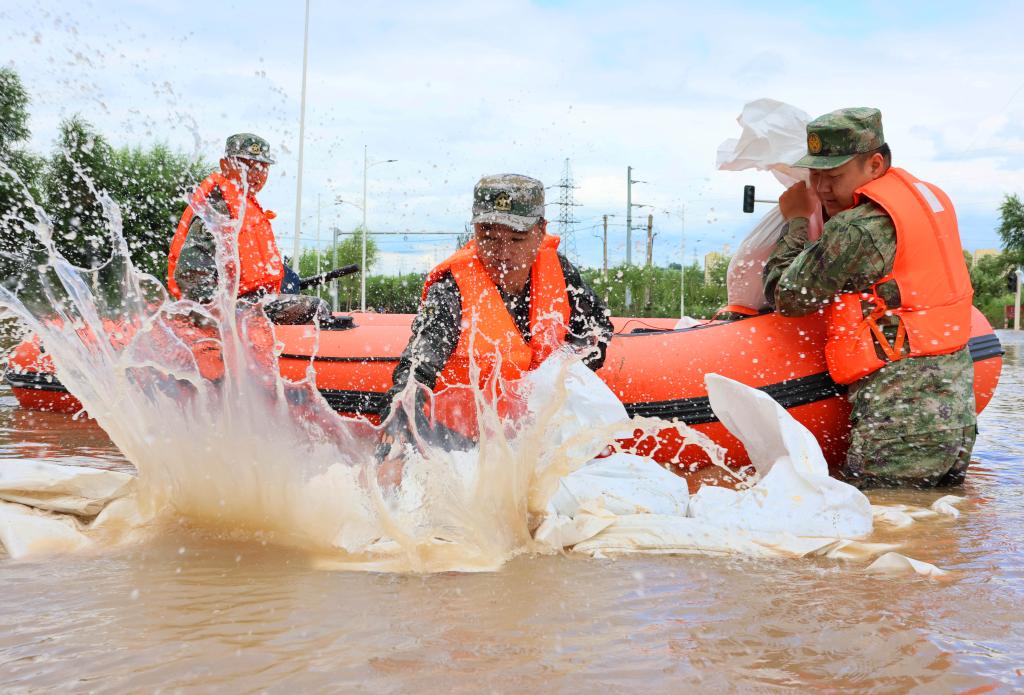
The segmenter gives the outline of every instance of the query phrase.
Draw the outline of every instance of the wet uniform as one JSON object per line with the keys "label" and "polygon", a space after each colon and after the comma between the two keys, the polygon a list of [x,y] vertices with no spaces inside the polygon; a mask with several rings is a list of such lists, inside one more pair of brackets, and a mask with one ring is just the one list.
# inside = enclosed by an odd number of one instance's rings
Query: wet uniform
{"label": "wet uniform", "polygon": [[[859,486],[959,484],[964,478],[977,432],[973,380],[973,364],[967,347],[951,354],[906,358],[891,363],[850,385],[848,398],[851,404],[851,443],[842,474]],[[896,253],[897,237],[892,218],[874,202],[866,201],[829,219],[818,242],[807,241],[808,219],[793,218],[767,263],[764,276],[765,294],[782,315],[801,316],[820,310],[838,294],[865,290],[892,271]],[[900,292],[894,280],[878,287],[878,293],[890,307],[900,306]],[[883,318],[878,321],[891,344],[896,334],[896,318]],[[878,357],[885,357],[876,342]],[[872,309],[865,303],[865,317]]]}
{"label": "wet uniform", "polygon": [[[213,233],[197,213],[189,223],[187,235],[174,271],[174,278],[184,298],[201,303],[211,302],[217,290],[218,270],[216,255],[216,242]],[[297,277],[286,265],[285,279],[282,285],[284,293],[264,302],[264,310],[270,320],[277,324],[302,324],[311,323],[315,316],[320,322],[330,317],[330,311],[320,298],[298,294]],[[229,217],[229,208],[219,187],[213,187],[206,201],[217,214]],[[263,296],[260,292],[243,297],[255,300]]]}
{"label": "wet uniform", "polygon": [[[412,373],[416,381],[432,389],[457,345],[461,331],[462,315],[462,303],[459,288],[450,272],[431,285],[412,325],[412,338],[403,353],[393,375],[394,384],[387,394],[388,409],[394,396],[404,388]],[[566,341],[571,345],[582,346],[593,345],[597,348],[584,354],[583,362],[596,371],[603,365],[606,347],[612,336],[612,326],[606,306],[585,283],[579,271],[564,256],[558,255],[565,281],[571,310]],[[499,289],[499,294],[525,341],[530,341],[530,309],[531,281],[528,280],[522,291],[514,296],[507,295]]]}

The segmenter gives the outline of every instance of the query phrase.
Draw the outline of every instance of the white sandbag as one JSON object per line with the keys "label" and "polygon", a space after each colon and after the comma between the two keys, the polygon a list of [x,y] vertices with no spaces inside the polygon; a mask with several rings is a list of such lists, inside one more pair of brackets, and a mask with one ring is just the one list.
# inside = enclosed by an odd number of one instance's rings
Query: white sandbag
{"label": "white sandbag", "polygon": [[134,483],[134,476],[126,473],[75,466],[68,466],[33,460],[6,460],[0,468],[0,500],[24,504],[38,509],[93,517],[109,502],[127,493]]}
{"label": "white sandbag", "polygon": [[946,495],[933,502],[930,508],[938,514],[958,518],[961,513],[955,506],[966,499],[963,497],[952,495]]}
{"label": "white sandbag", "polygon": [[534,533],[534,540],[542,547],[552,551],[572,548],[581,542],[593,538],[616,521],[617,516],[599,507],[583,506],[572,516],[552,514],[548,515]]}
{"label": "white sandbag", "polygon": [[813,435],[767,394],[721,376],[709,374],[705,379],[712,408],[721,421],[744,445],[761,479],[748,489],[737,490],[705,485],[690,499],[690,516],[717,526],[764,532],[787,532],[799,536],[816,536],[854,538],[866,535],[872,530],[872,510],[868,498],[854,487],[829,476],[826,461]]}
{"label": "white sandbag", "polygon": [[593,460],[559,481],[557,489],[548,504],[549,513],[570,517],[576,515],[581,507],[587,505],[603,509],[615,515],[658,514],[686,516],[688,505],[688,489],[686,481],[651,459],[627,453],[617,453],[607,457]]}
{"label": "white sandbag", "polygon": [[90,546],[91,542],[80,530],[74,518],[66,515],[55,514],[19,504],[0,501],[0,544],[12,559],[21,559],[56,553],[73,552]]}
{"label": "white sandbag", "polygon": [[949,574],[944,570],[929,563],[913,559],[895,552],[888,552],[880,557],[865,569],[866,573],[890,576],[902,576],[915,574],[931,578],[938,578]]}
{"label": "white sandbag", "polygon": [[[539,366],[524,377],[528,411],[539,422],[544,422],[551,437],[544,443],[546,451],[583,463],[598,455],[614,436],[626,436],[633,431],[628,425],[629,417],[620,400],[603,381],[584,365],[577,355],[563,351],[556,351]],[[607,438],[585,436],[588,432],[610,427],[617,424],[624,425]],[[552,397],[553,389],[565,389],[565,398]]]}
{"label": "white sandbag", "polygon": [[788,187],[797,181],[806,180],[806,170],[795,168],[791,165],[806,154],[806,125],[811,119],[807,113],[789,104],[766,98],[747,103],[737,119],[742,129],[741,138],[725,140],[719,147],[717,153],[717,169],[739,171],[753,168],[771,171],[783,186]]}
{"label": "white sandbag", "polygon": [[742,306],[759,311],[768,307],[769,303],[765,296],[763,286],[763,276],[767,261],[785,230],[786,222],[777,205],[767,212],[740,244],[736,252],[730,259],[726,274],[728,304]]}
{"label": "white sandbag", "polygon": [[740,554],[758,557],[803,557],[826,551],[835,545],[837,539],[801,537],[786,533],[769,533],[730,529],[698,519],[667,515],[645,515],[616,516],[613,523],[596,535],[575,545],[573,551],[598,557],[629,553],[668,554],[702,553],[707,554]]}
{"label": "white sandbag", "polygon": [[[746,104],[737,120],[742,129],[741,138],[727,140],[720,145],[717,154],[718,169],[735,171],[754,169],[771,171],[785,189],[799,181],[808,182],[808,171],[790,166],[806,154],[806,125],[810,119],[809,115],[796,107],[771,99],[759,99]],[[785,222],[776,205],[758,223],[741,243],[730,261],[727,271],[727,293],[728,303],[760,310],[768,306],[762,287],[762,275],[767,260],[782,234]],[[820,232],[822,221],[820,213],[812,217],[810,238],[815,239]]]}

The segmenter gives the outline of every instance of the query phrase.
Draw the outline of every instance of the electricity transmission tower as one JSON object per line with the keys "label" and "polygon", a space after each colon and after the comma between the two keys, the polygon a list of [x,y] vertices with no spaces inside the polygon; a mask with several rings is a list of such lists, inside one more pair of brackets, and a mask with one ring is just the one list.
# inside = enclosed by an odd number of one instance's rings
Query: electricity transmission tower
{"label": "electricity transmission tower", "polygon": [[562,240],[563,253],[571,260],[576,262],[578,258],[575,235],[575,227],[576,221],[574,217],[574,196],[573,192],[575,188],[572,175],[569,158],[566,158],[563,175],[557,187],[561,189],[559,199],[558,233]]}

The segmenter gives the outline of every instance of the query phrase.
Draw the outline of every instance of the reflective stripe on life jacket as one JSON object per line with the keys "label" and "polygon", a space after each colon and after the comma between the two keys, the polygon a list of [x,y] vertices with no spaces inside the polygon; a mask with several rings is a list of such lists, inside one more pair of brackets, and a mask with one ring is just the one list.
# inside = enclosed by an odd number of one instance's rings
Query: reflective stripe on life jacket
{"label": "reflective stripe on life jacket", "polygon": [[488,275],[477,254],[475,241],[471,241],[428,275],[423,292],[424,299],[429,287],[450,271],[460,291],[462,310],[461,330],[456,347],[438,376],[434,391],[432,415],[437,421],[471,439],[478,438],[475,393],[495,404],[500,418],[516,417],[522,405],[511,391],[510,384],[538,365],[564,342],[570,317],[569,301],[563,272],[557,253],[559,238],[546,235],[531,270],[530,309],[530,342],[525,341],[494,283]]}
{"label": "reflective stripe on life jacket", "polygon": [[[238,289],[239,296],[260,290],[273,293],[279,292],[284,274],[283,262],[274,238],[271,224],[274,214],[269,211],[264,211],[256,200],[255,195],[250,193],[245,200],[244,218],[238,233],[239,282]],[[210,194],[215,187],[219,189],[227,206],[232,219],[237,220],[242,204],[242,194],[236,185],[218,172],[214,172],[203,181],[194,193],[178,224],[170,246],[168,265],[168,287],[170,294],[176,298],[181,298],[182,294],[174,275],[181,252],[187,237],[189,227],[197,210],[202,211]]]}
{"label": "reflective stripe on life jacket", "polygon": [[[891,167],[886,174],[855,191],[855,205],[864,197],[880,205],[892,219],[896,230],[897,246],[892,272],[865,291],[839,295],[826,311],[828,335],[825,351],[829,372],[837,383],[850,384],[892,362],[908,357],[949,354],[967,345],[971,330],[971,303],[973,291],[961,248],[955,212],[947,195],[934,185],[920,181],[902,169]],[[900,292],[900,307],[888,307],[876,291],[880,285],[894,279]],[[877,322],[886,315],[899,318],[895,339],[891,344]],[[875,348],[876,340],[886,358],[880,359]],[[866,317],[863,302],[873,307]]]}

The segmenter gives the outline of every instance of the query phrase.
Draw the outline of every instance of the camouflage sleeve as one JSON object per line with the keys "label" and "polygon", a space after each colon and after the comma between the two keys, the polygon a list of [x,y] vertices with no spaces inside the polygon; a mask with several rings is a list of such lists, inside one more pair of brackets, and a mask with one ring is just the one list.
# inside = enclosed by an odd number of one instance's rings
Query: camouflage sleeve
{"label": "camouflage sleeve", "polygon": [[775,290],[783,273],[803,250],[807,244],[809,222],[807,218],[794,218],[787,223],[785,230],[766,262],[763,274],[763,281],[764,293],[769,302],[774,304],[774,299]]}
{"label": "camouflage sleeve", "polygon": [[[182,292],[183,298],[202,303],[211,301],[217,289],[218,275],[216,256],[216,243],[213,235],[199,215],[195,215],[189,225],[188,232],[175,269],[174,278]],[[218,189],[214,188],[208,199],[212,207],[222,214],[229,215],[228,208]]]}
{"label": "camouflage sleeve", "polygon": [[799,244],[806,239],[806,220],[794,220],[766,266],[765,277],[766,296],[774,300],[775,309],[784,316],[803,316],[817,311],[837,294],[867,289],[891,270],[895,252],[895,231],[891,218],[869,203],[870,207],[861,206],[839,213],[826,224],[818,241],[807,244],[800,251]]}
{"label": "camouflage sleeve", "polygon": [[566,283],[570,306],[570,316],[567,339],[570,344],[578,346],[592,345],[598,348],[584,355],[583,362],[590,368],[595,371],[603,365],[607,346],[612,337],[613,329],[608,310],[604,303],[585,282],[579,270],[564,257],[559,257]]}
{"label": "camouflage sleeve", "polygon": [[418,382],[432,389],[436,383],[437,377],[454,351],[459,339],[461,319],[461,299],[457,285],[453,277],[449,273],[431,285],[412,324],[412,335],[392,375],[393,385],[386,395],[386,404],[382,419],[388,416],[393,398],[406,386],[411,375]]}

